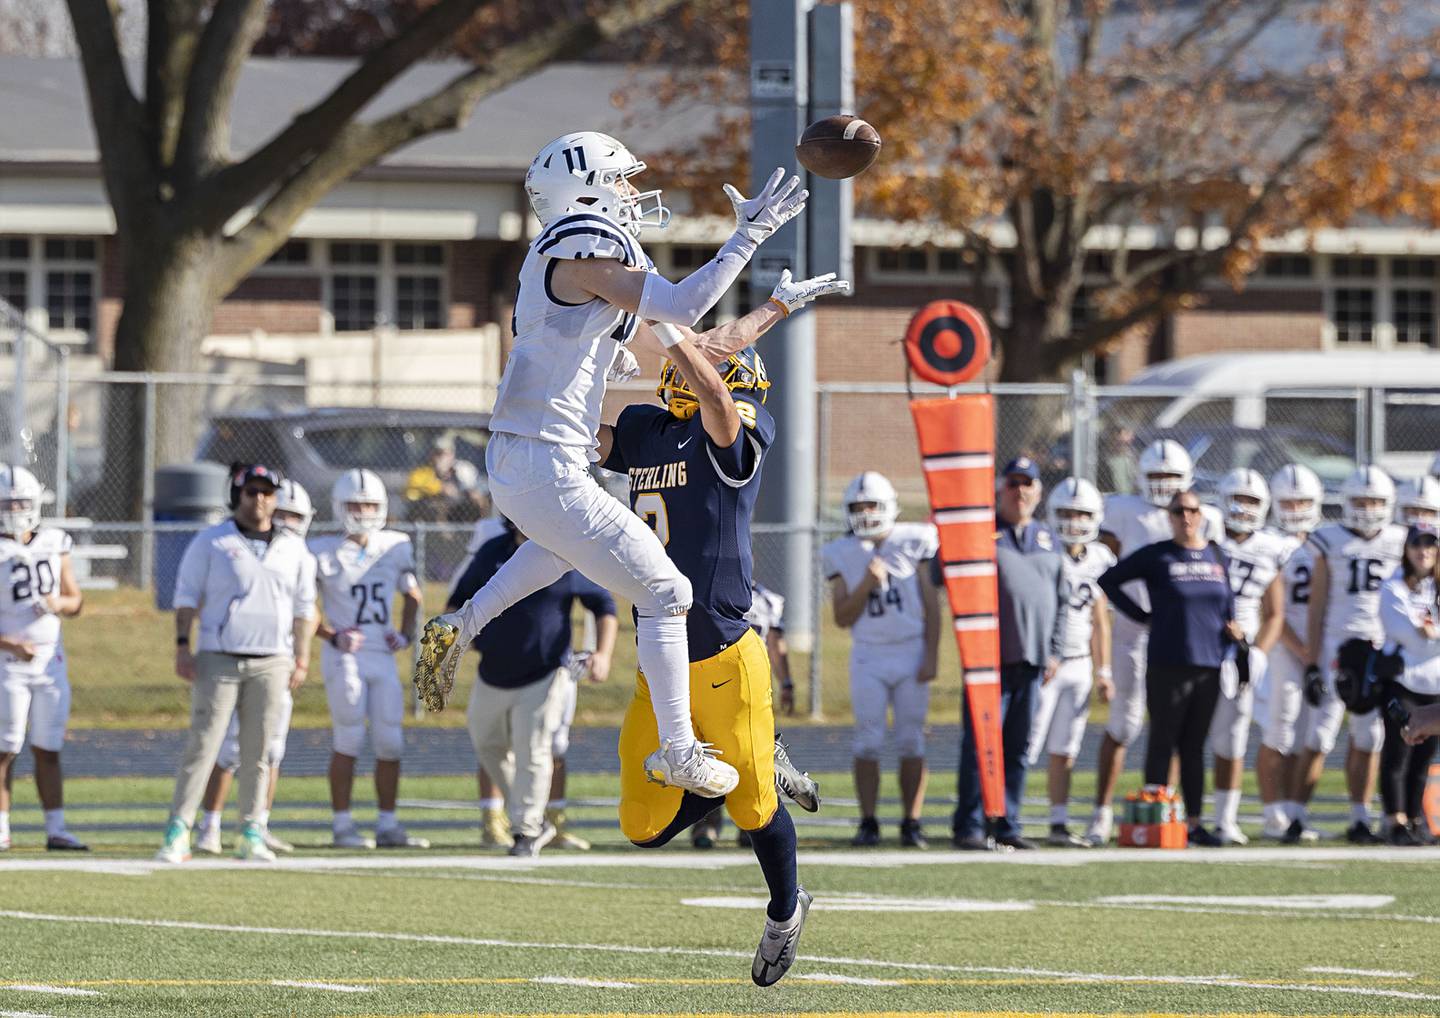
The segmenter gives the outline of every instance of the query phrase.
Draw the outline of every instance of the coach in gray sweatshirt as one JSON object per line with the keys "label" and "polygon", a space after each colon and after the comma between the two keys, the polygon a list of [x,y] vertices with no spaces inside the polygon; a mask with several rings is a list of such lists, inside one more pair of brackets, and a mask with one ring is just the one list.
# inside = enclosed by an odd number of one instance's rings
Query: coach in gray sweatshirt
{"label": "coach in gray sweatshirt", "polygon": [[1038,469],[1032,460],[1022,456],[1008,463],[998,480],[996,547],[1001,674],[1002,741],[1005,773],[1006,816],[998,821],[993,843],[985,830],[973,726],[969,711],[962,707],[963,737],[959,764],[958,803],[952,826],[955,847],[980,851],[998,846],[1024,850],[1036,847],[1021,834],[1020,811],[1026,776],[1025,755],[1039,686],[1057,669],[1062,636],[1059,630],[1062,562],[1057,542],[1048,528],[1033,519],[1043,491]]}

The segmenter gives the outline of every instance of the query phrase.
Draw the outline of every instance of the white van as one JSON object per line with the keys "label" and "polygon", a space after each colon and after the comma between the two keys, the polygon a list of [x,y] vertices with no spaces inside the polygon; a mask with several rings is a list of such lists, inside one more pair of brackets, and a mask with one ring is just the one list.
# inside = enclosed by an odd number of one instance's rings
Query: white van
{"label": "white van", "polygon": [[1372,450],[1377,464],[1398,479],[1427,474],[1440,442],[1440,350],[1331,350],[1324,351],[1218,354],[1190,357],[1150,366],[1123,385],[1104,388],[1100,402],[1103,416],[1114,416],[1153,431],[1201,433],[1218,429],[1263,429],[1288,443],[1312,447],[1323,460],[1333,451],[1321,475],[1339,470],[1339,452],[1347,450],[1363,461]]}

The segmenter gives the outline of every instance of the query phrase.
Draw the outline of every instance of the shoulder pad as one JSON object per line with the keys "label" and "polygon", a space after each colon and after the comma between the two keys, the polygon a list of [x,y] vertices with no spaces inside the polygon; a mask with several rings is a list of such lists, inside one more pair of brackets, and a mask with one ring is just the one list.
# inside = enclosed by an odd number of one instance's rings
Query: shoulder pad
{"label": "shoulder pad", "polygon": [[551,223],[535,241],[537,253],[548,258],[571,260],[585,258],[598,258],[619,260],[628,266],[638,265],[642,257],[637,245],[624,229],[607,217],[591,213],[582,213],[564,216]]}

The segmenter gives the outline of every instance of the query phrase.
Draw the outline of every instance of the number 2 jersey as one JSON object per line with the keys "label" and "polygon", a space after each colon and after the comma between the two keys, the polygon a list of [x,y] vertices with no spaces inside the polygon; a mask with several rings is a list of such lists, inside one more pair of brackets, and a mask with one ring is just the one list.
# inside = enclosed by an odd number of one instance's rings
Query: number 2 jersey
{"label": "number 2 jersey", "polygon": [[1219,544],[1229,560],[1229,578],[1235,601],[1235,621],[1239,624],[1247,639],[1253,641],[1260,628],[1264,594],[1296,549],[1297,543],[1293,537],[1266,528],[1251,533],[1242,543],[1227,535]]}
{"label": "number 2 jersey", "polygon": [[1062,552],[1062,593],[1061,610],[1062,657],[1067,660],[1091,656],[1091,642],[1094,621],[1093,606],[1100,593],[1097,578],[1118,561],[1108,547],[1096,541],[1085,545],[1083,555],[1077,560],[1066,551]]}
{"label": "number 2 jersey", "polygon": [[8,655],[5,666],[8,670],[29,674],[42,674],[51,660],[61,654],[61,619],[53,613],[39,613],[36,608],[45,598],[58,593],[62,558],[70,553],[73,545],[72,539],[64,531],[43,527],[35,531],[27,544],[6,536],[0,540],[0,568],[4,569],[4,591],[0,598],[0,632],[8,638],[33,644],[37,651],[32,661],[24,662]]}
{"label": "number 2 jersey", "polygon": [[415,565],[412,544],[408,536],[394,531],[383,530],[370,535],[364,546],[341,535],[326,535],[310,541],[310,548],[317,560],[317,579],[325,616],[330,626],[338,630],[353,628],[360,630],[364,638],[363,650],[387,653],[384,641],[386,632],[394,628],[391,616],[396,594],[411,589],[414,582]]}
{"label": "number 2 jersey", "polygon": [[851,628],[853,638],[857,643],[884,644],[917,641],[924,636],[924,613],[919,569],[939,552],[938,532],[932,524],[900,522],[880,543],[849,534],[826,543],[822,549],[822,566],[827,582],[839,576],[848,590],[853,590],[862,582],[872,557],[879,556],[888,571],[885,582],[871,590],[866,606]]}
{"label": "number 2 jersey", "polygon": [[[1372,537],[1365,537],[1339,524],[1322,525],[1310,537],[1307,545],[1315,559],[1324,559],[1328,573],[1328,596],[1324,619],[1324,646],[1331,649],[1353,636],[1379,642],[1383,637],[1379,614],[1380,588],[1400,563],[1407,531],[1405,527],[1393,524],[1385,527]],[[1306,634],[1302,629],[1299,633],[1303,640]]]}
{"label": "number 2 jersey", "polygon": [[751,627],[746,617],[752,602],[752,553],[750,525],[761,478],[764,453],[775,439],[775,421],[762,405],[741,392],[733,397],[742,422],[734,444],[722,449],[708,437],[699,412],[685,421],[654,405],[626,406],[614,427],[611,452],[602,467],[629,475],[630,507],[655,531],[672,562],[691,583],[694,597],[686,619],[691,662],[706,660],[737,641]]}

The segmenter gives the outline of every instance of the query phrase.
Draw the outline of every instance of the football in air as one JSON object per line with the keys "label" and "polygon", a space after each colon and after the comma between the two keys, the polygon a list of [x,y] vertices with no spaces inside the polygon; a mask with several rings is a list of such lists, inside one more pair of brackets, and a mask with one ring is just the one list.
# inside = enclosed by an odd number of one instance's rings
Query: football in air
{"label": "football in air", "polygon": [[843,179],[853,177],[867,169],[875,160],[881,148],[881,136],[869,123],[853,115],[840,114],[818,120],[806,128],[796,147],[797,158],[806,169],[819,176],[832,179]]}

